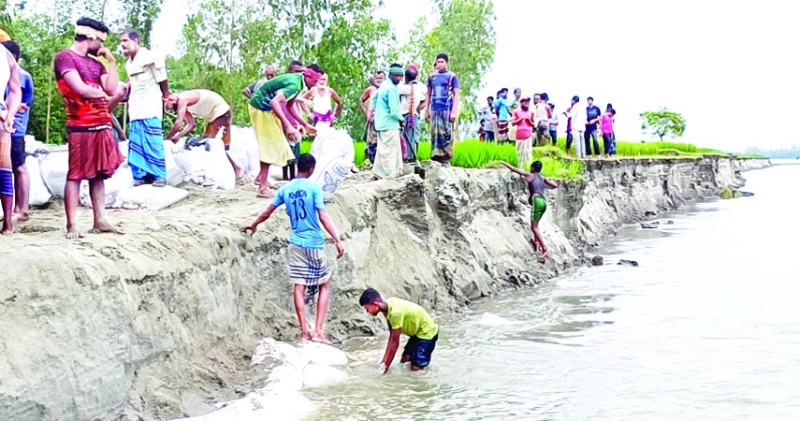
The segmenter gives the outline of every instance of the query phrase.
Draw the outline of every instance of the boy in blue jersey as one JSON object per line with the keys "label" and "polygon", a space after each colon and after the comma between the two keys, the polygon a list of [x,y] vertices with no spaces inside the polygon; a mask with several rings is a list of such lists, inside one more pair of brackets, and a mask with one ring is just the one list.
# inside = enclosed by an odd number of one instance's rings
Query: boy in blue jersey
{"label": "boy in blue jersey", "polygon": [[[279,189],[273,202],[251,225],[242,228],[242,232],[254,234],[259,224],[266,222],[280,205],[285,205],[291,224],[291,233],[288,253],[289,277],[294,286],[294,302],[301,329],[301,339],[330,344],[324,332],[324,325],[330,294],[331,268],[325,260],[323,227],[334,240],[337,248],[337,259],[342,257],[345,250],[333,224],[324,208],[322,189],[318,184],[308,179],[314,170],[316,162],[311,154],[301,154],[297,160],[298,173],[296,178]],[[304,306],[310,304],[317,291],[319,291],[317,306],[315,330],[312,336],[309,329]]]}

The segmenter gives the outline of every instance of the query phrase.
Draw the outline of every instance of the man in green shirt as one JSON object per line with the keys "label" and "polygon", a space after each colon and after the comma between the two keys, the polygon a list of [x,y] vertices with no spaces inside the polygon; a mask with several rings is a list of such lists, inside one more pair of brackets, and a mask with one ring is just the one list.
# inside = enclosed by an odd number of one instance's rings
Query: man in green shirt
{"label": "man in green shirt", "polygon": [[362,293],[359,303],[370,315],[375,316],[380,313],[384,315],[388,323],[390,334],[385,353],[382,362],[383,372],[387,373],[399,347],[401,333],[409,336],[401,358],[401,363],[411,362],[411,371],[420,371],[428,366],[438,338],[438,326],[426,310],[417,304],[398,298],[389,298],[384,301],[379,292],[369,287]]}
{"label": "man in green shirt", "polygon": [[291,146],[298,145],[301,139],[301,128],[308,133],[313,133],[315,129],[299,115],[294,103],[304,84],[308,87],[314,86],[324,72],[317,65],[313,64],[303,69],[303,73],[289,73],[280,75],[265,82],[254,92],[248,106],[251,121],[259,146],[259,157],[261,164],[261,171],[258,178],[259,188],[257,196],[268,198],[274,197],[275,193],[270,190],[267,182],[270,165],[286,166],[289,162],[295,160],[295,153]]}

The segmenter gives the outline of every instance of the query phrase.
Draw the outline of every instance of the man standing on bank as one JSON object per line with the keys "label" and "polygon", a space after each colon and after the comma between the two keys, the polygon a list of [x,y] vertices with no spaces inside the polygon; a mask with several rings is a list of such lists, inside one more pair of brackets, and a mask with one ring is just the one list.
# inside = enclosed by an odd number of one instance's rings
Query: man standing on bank
{"label": "man standing on bank", "polygon": [[[66,105],[66,127],[68,146],[68,168],[64,202],[67,219],[67,239],[76,239],[82,237],[76,226],[75,219],[79,198],[79,188],[82,180],[88,180],[94,216],[93,232],[124,234],[122,230],[110,224],[105,217],[105,203],[104,180],[110,178],[124,161],[113,133],[111,116],[108,110],[108,99],[117,92],[118,77],[114,55],[102,45],[110,31],[104,23],[88,18],[82,18],[77,21],[75,29],[75,41],[71,47],[57,53],[54,59],[54,69],[57,85]],[[101,56],[108,62],[108,68],[99,60]]]}
{"label": "man standing on bank", "polygon": [[[324,332],[324,324],[330,297],[332,268],[327,263],[324,252],[325,244],[323,227],[333,239],[337,249],[337,259],[343,257],[345,250],[334,225],[325,210],[322,188],[318,184],[308,179],[315,169],[316,160],[311,154],[302,154],[297,158],[298,172],[297,177],[279,189],[271,205],[250,225],[241,228],[241,232],[255,234],[259,225],[267,221],[280,206],[285,205],[291,225],[288,254],[289,276],[294,288],[293,299],[301,330],[301,339],[330,344]],[[312,303],[317,291],[319,292],[314,333],[311,333],[306,316],[305,305]]]}
{"label": "man standing on bank", "polygon": [[427,98],[428,110],[426,117],[431,124],[431,142],[432,148],[431,159],[448,167],[453,156],[453,144],[452,133],[453,125],[459,115],[460,105],[460,87],[459,80],[456,74],[448,70],[449,56],[443,52],[437,56],[435,64],[436,72],[431,75],[428,80],[428,94]]}
{"label": "man standing on bank", "polygon": [[129,78],[130,88],[128,98],[130,122],[129,131],[129,145],[128,162],[133,174],[135,187],[149,181],[156,187],[165,187],[167,174],[163,139],[163,117],[164,103],[170,95],[165,62],[163,58],[144,47],[140,46],[140,37],[136,31],[130,28],[121,33],[120,40],[123,54],[126,58],[125,68]]}

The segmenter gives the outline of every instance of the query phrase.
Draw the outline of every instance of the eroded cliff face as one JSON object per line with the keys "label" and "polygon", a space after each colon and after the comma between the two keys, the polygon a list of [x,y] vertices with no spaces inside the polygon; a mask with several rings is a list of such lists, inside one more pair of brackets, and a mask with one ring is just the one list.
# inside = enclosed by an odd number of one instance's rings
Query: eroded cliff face
{"label": "eroded cliff face", "polygon": [[[61,208],[40,211],[26,230],[0,243],[7,269],[0,274],[0,420],[111,420],[166,419],[208,411],[210,402],[231,399],[261,383],[267,374],[248,366],[250,351],[260,338],[268,336],[291,340],[298,335],[284,260],[289,223],[281,211],[252,238],[241,234],[237,227],[248,222],[268,203],[253,200],[254,191],[242,187],[227,194],[192,189],[189,199],[172,208],[153,213],[120,211],[110,214],[114,220],[125,220],[126,237],[91,235],[75,243],[63,239]],[[506,171],[429,167],[425,181],[416,176],[372,183],[356,177],[343,186],[328,208],[348,251],[337,263],[327,329],[334,340],[383,330],[383,323],[366,315],[356,302],[363,288],[371,286],[388,295],[403,295],[439,313],[457,311],[474,300],[504,289],[533,285],[584,262],[583,250],[625,223],[643,218],[646,212],[666,210],[714,194],[723,187],[740,185],[744,164],[725,159],[710,158],[699,160],[639,161],[588,161],[586,180],[565,182],[548,196],[549,208],[541,226],[552,255],[545,267],[537,263],[528,242],[530,216],[524,183]],[[88,226],[88,211],[81,211],[80,225]]]}

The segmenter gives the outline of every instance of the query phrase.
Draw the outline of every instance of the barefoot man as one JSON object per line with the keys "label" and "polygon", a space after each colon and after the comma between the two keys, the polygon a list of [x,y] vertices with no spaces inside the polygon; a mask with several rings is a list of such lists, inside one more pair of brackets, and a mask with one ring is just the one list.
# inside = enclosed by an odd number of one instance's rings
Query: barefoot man
{"label": "barefoot man", "polygon": [[[250,225],[242,228],[243,233],[255,233],[259,225],[267,220],[281,205],[285,205],[291,224],[291,232],[288,253],[288,268],[290,280],[294,285],[294,303],[301,330],[301,339],[330,344],[324,332],[324,324],[330,296],[332,270],[325,260],[323,227],[334,240],[337,250],[337,259],[344,255],[345,250],[334,225],[325,211],[321,186],[307,178],[314,172],[316,161],[311,154],[301,154],[298,159],[298,174],[296,178],[279,189],[272,204]],[[305,308],[305,304],[311,304],[317,291],[319,292],[317,304],[315,329],[313,335],[309,329]]]}
{"label": "barefoot man", "polygon": [[[34,88],[32,76],[23,68],[19,66],[20,48],[16,42],[9,40],[2,43],[14,58],[17,68],[21,93],[21,101],[18,112],[14,121],[14,131],[11,135],[11,159],[14,175],[15,200],[14,213],[15,222],[23,222],[29,219],[29,201],[30,179],[25,162],[27,155],[25,149],[25,137],[27,131],[30,113],[34,98]],[[6,98],[10,92],[11,87],[6,88]]]}
{"label": "barefoot man", "polygon": [[[79,198],[79,188],[82,180],[88,180],[94,216],[93,231],[123,234],[121,230],[108,222],[105,217],[105,203],[104,180],[110,178],[124,161],[113,133],[111,116],[107,107],[108,99],[117,92],[118,78],[115,58],[103,44],[110,30],[104,23],[88,18],[81,18],[76,23],[74,44],[69,48],[61,51],[54,57],[54,69],[57,85],[66,105],[66,126],[69,160],[64,200],[67,220],[67,238],[74,239],[81,237],[75,219]],[[100,56],[108,62],[108,68],[99,61]]]}
{"label": "barefoot man", "polygon": [[374,77],[370,78],[370,86],[364,91],[359,99],[359,107],[366,118],[365,135],[365,141],[367,144],[366,156],[370,163],[374,163],[377,150],[377,133],[374,127],[372,104],[372,96],[377,92],[378,88],[384,80],[386,75],[384,71],[378,71]]}
{"label": "barefoot man", "polygon": [[237,180],[241,178],[243,171],[227,153],[230,147],[230,132],[232,120],[231,108],[225,100],[217,93],[206,89],[196,89],[169,96],[166,102],[166,108],[178,112],[174,124],[166,138],[176,143],[184,136],[191,132],[196,126],[194,115],[205,120],[207,124],[203,136],[209,138],[215,138],[220,130],[223,130],[222,139],[228,158],[234,170]]}
{"label": "barefoot man", "polygon": [[557,188],[557,184],[541,176],[541,171],[543,166],[541,162],[537,160],[532,164],[530,173],[516,168],[507,163],[503,162],[502,164],[511,171],[524,177],[528,185],[529,191],[529,196],[528,201],[531,206],[531,226],[532,236],[531,243],[535,252],[541,252],[540,262],[544,263],[548,253],[548,250],[544,244],[543,238],[539,230],[538,225],[547,208],[547,203],[544,195],[545,189],[552,189]]}
{"label": "barefoot man", "polygon": [[12,136],[15,130],[15,117],[20,109],[21,97],[21,91],[18,67],[14,56],[4,47],[0,47],[0,89],[5,93],[8,87],[8,93],[0,102],[0,120],[3,124],[0,128],[0,199],[4,216],[1,234],[7,235],[13,233],[14,214],[13,216],[14,188],[12,154]]}
{"label": "barefoot man", "polygon": [[300,142],[301,138],[300,128],[304,128],[307,133],[315,133],[315,129],[299,115],[299,108],[295,106],[295,100],[302,92],[303,86],[310,87],[315,86],[324,72],[317,64],[311,64],[300,73],[289,73],[283,74],[261,85],[253,95],[248,107],[251,121],[259,146],[259,158],[261,165],[261,171],[258,177],[259,186],[257,197],[271,198],[276,194],[269,188],[268,181],[269,169],[271,165],[285,166],[291,161],[295,160],[295,155],[290,145]]}

